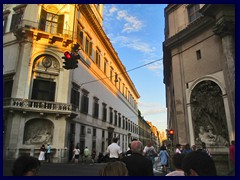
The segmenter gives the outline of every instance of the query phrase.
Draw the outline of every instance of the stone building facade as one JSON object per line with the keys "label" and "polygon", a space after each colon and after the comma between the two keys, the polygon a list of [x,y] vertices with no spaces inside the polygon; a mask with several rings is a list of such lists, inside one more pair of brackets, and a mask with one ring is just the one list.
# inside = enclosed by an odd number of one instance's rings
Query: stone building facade
{"label": "stone building facade", "polygon": [[213,156],[218,163],[218,172],[223,173],[227,170],[221,171],[221,166],[227,165],[228,147],[230,141],[235,139],[235,6],[231,4],[224,5],[214,4],[170,4],[165,9],[165,40],[163,44],[164,58],[163,56],[164,66],[164,82],[166,86],[166,97],[168,113],[167,117],[168,121],[168,128],[174,129],[174,143],[184,144],[188,143],[192,145],[195,144],[199,147],[202,142],[206,143]]}
{"label": "stone building facade", "polygon": [[[102,27],[103,17],[103,4],[4,4],[3,9],[3,73],[4,87],[3,98],[4,144],[4,158],[16,158],[20,155],[27,154],[38,156],[40,145],[50,143],[53,151],[52,158],[54,162],[66,162],[71,158],[73,148],[78,144],[81,149],[87,146],[91,152],[94,148],[97,153],[105,152],[106,148],[111,142],[113,137],[118,137],[122,150],[126,151],[130,139],[139,137],[138,116],[138,100],[140,96],[104,31]],[[78,52],[80,56],[77,69],[67,70],[63,68],[63,55],[66,51],[71,52],[73,47],[77,42],[80,46]]]}

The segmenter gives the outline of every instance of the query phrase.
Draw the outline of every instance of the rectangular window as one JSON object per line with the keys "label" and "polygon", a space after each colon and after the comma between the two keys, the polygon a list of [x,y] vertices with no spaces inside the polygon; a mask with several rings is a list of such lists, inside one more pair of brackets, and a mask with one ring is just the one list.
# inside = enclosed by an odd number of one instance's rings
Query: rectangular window
{"label": "rectangular window", "polygon": [[200,17],[199,8],[200,10],[200,4],[193,4],[188,6],[188,11],[189,23],[193,22],[194,21],[199,17]]}
{"label": "rectangular window", "polygon": [[91,42],[89,37],[86,37],[85,44],[85,51],[87,55],[88,53],[88,56],[91,56],[92,54],[92,42]]}
{"label": "rectangular window", "polygon": [[197,60],[200,60],[201,58],[201,51],[199,50],[196,51]]}
{"label": "rectangular window", "polygon": [[125,117],[123,115],[123,124],[122,129],[125,129]]}
{"label": "rectangular window", "polygon": [[4,13],[3,16],[3,35],[6,31],[6,28],[7,24],[8,16],[10,12],[7,11],[7,13]]}
{"label": "rectangular window", "polygon": [[9,79],[10,80],[4,80],[3,91],[3,98],[10,98],[12,94],[12,92],[13,80]]}
{"label": "rectangular window", "polygon": [[118,117],[117,116],[117,111],[114,111],[114,125],[117,126]]}
{"label": "rectangular window", "polygon": [[86,132],[85,131],[85,126],[81,125],[80,134],[81,136],[85,136]]}
{"label": "rectangular window", "polygon": [[121,114],[119,112],[118,117],[118,127],[122,128],[121,127]]}
{"label": "rectangular window", "polygon": [[83,47],[83,34],[82,29],[79,25],[78,27],[77,32],[77,41],[81,48]]}
{"label": "rectangular window", "polygon": [[79,98],[80,94],[78,90],[81,88],[76,84],[73,84],[73,86],[71,90],[71,98],[70,102],[72,103],[73,107],[78,108],[79,108]]}
{"label": "rectangular window", "polygon": [[119,77],[119,87],[118,88],[120,92],[121,90],[121,79]]}
{"label": "rectangular window", "polygon": [[102,130],[102,138],[106,137],[105,136],[105,132],[106,131]]}
{"label": "rectangular window", "polygon": [[104,154],[105,150],[105,145],[104,141],[102,141],[101,148],[101,152],[103,152]]}
{"label": "rectangular window", "polygon": [[34,79],[32,93],[32,99],[39,100],[54,101],[55,97],[55,92],[56,84],[55,82],[46,80]]}
{"label": "rectangular window", "polygon": [[109,110],[109,114],[110,118],[109,123],[112,124],[113,122],[113,110],[110,106]]}
{"label": "rectangular window", "polygon": [[96,50],[95,62],[98,67],[100,68],[101,61],[100,52],[99,50]]}
{"label": "rectangular window", "polygon": [[96,149],[96,140],[93,140],[92,143],[92,150]]}
{"label": "rectangular window", "polygon": [[107,118],[107,107],[105,106],[108,106],[104,103],[102,104],[103,110],[102,108],[103,112],[103,116],[102,120],[106,122]]}
{"label": "rectangular window", "polygon": [[110,81],[113,82],[113,68],[111,66],[110,71]]}
{"label": "rectangular window", "polygon": [[59,15],[48,12],[43,9],[42,9],[39,22],[39,29],[46,32],[51,34],[55,34],[59,33],[61,34],[63,33],[64,19],[64,15]]}
{"label": "rectangular window", "polygon": [[93,128],[93,137],[96,137],[96,128]]}
{"label": "rectangular window", "polygon": [[82,96],[81,105],[81,112],[85,114],[88,114],[89,98],[88,95],[89,92],[85,90],[81,91],[83,92]]}
{"label": "rectangular window", "polygon": [[23,13],[24,12],[20,12],[16,14],[13,14],[11,23],[10,30],[12,32],[18,28],[18,25],[20,25],[22,21]]}
{"label": "rectangular window", "polygon": [[107,60],[105,58],[104,63],[104,74],[107,75]]}
{"label": "rectangular window", "polygon": [[98,100],[100,100],[96,97],[94,97],[94,98],[93,102],[94,100],[93,108],[93,117],[97,119],[99,115],[99,107]]}

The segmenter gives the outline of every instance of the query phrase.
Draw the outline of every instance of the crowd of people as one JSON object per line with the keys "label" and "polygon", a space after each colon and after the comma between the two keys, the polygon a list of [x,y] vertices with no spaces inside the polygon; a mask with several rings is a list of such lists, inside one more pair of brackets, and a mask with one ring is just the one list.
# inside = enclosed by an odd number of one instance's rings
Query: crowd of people
{"label": "crowd of people", "polygon": [[[99,172],[99,176],[154,176],[154,165],[156,165],[156,159],[158,159],[163,173],[167,176],[217,176],[216,167],[211,154],[203,141],[201,147],[197,148],[195,144],[191,146],[187,144],[183,146],[180,144],[176,144],[174,151],[170,153],[169,149],[164,145],[161,146],[158,153],[149,140],[145,147],[140,140],[133,140],[129,145],[128,150],[124,154],[121,149],[121,148],[118,144],[118,139],[113,137],[113,142],[107,147],[105,157],[103,154],[99,154],[98,159],[99,162],[105,162],[106,164]],[[40,148],[40,153],[38,158],[27,156],[20,156],[14,163],[12,173],[15,176],[33,176],[37,175],[43,161],[50,162],[51,147],[49,143],[46,149],[43,144]],[[229,146],[230,168],[228,175],[235,175],[235,141],[231,141],[231,145]],[[94,149],[91,154],[87,146],[83,151],[84,161],[90,157],[93,162],[95,161],[96,153]],[[73,151],[73,158],[74,163],[78,164],[81,151],[77,145]],[[170,169],[170,164],[173,166]]]}

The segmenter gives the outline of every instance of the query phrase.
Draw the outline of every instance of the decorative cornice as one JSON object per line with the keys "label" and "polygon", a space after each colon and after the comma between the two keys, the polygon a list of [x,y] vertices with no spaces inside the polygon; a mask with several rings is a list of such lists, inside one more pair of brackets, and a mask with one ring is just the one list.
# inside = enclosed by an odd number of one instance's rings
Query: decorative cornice
{"label": "decorative cornice", "polygon": [[193,36],[206,29],[206,28],[214,25],[214,21],[213,19],[208,17],[204,17],[202,16],[193,22],[189,24],[186,28],[181,31],[168,39],[165,40],[164,45],[166,48],[170,48],[176,46],[184,41],[185,41]]}
{"label": "decorative cornice", "polygon": [[235,33],[235,22],[233,21],[229,21],[224,19],[220,21],[216,23],[216,24],[213,28],[213,32],[221,37],[223,37],[229,35],[234,35]]}

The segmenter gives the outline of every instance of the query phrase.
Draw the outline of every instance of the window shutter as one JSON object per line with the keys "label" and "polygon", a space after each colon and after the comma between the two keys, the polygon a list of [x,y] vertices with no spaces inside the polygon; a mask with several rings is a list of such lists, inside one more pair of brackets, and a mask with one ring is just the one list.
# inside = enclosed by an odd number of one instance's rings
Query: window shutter
{"label": "window shutter", "polygon": [[57,33],[63,34],[61,33],[63,33],[64,19],[64,15],[59,15],[58,18],[58,22]]}
{"label": "window shutter", "polygon": [[49,101],[54,101],[55,99],[55,91],[56,83],[54,82],[50,82],[50,90]]}
{"label": "window shutter", "polygon": [[33,99],[37,100],[38,98],[38,80],[36,79],[35,78],[33,82],[32,95],[32,99]]}
{"label": "window shutter", "polygon": [[11,32],[15,30],[15,26],[17,25],[18,18],[18,14],[13,14],[11,23],[10,30]]}
{"label": "window shutter", "polygon": [[46,20],[47,12],[43,9],[42,9],[39,22],[39,29],[43,31],[45,31]]}
{"label": "window shutter", "polygon": [[92,54],[92,42],[90,42],[89,45],[89,56],[93,55]]}
{"label": "window shutter", "polygon": [[80,92],[77,92],[76,105],[78,108],[79,106],[79,102],[80,96]]}
{"label": "window shutter", "polygon": [[12,91],[13,80],[9,80],[4,82],[3,94],[3,98],[7,98],[11,97]]}

